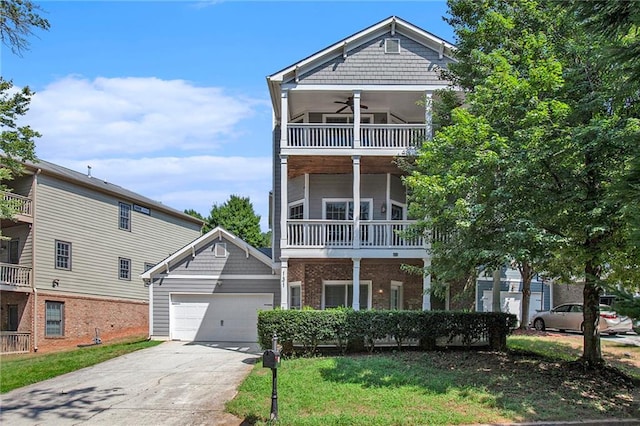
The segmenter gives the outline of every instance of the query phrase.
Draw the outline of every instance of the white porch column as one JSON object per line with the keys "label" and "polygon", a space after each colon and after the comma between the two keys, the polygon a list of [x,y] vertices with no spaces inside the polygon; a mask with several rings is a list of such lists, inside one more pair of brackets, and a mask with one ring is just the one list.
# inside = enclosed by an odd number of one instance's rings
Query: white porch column
{"label": "white porch column", "polygon": [[288,295],[288,260],[285,258],[281,258],[281,287],[280,294],[281,298],[280,305],[281,309],[289,309],[288,302],[289,302]]}
{"label": "white porch column", "polygon": [[288,90],[284,89],[281,93],[281,130],[280,147],[287,147],[288,143]]}
{"label": "white porch column", "polygon": [[361,142],[360,136],[361,116],[360,99],[362,93],[358,90],[353,90],[353,103],[354,125],[354,149],[360,148]]}
{"label": "white porch column", "polygon": [[357,258],[353,258],[353,299],[352,308],[357,311],[360,310],[360,302],[359,298],[360,294],[360,265],[361,259]]}
{"label": "white porch column", "polygon": [[425,124],[426,136],[425,134],[427,140],[431,140],[433,138],[432,115],[432,92],[427,92],[425,96]]}
{"label": "white porch column", "polygon": [[361,202],[360,195],[360,156],[352,156],[353,166],[353,239],[353,248],[360,248],[360,206]]}
{"label": "white porch column", "polygon": [[280,249],[288,247],[288,229],[287,225],[288,213],[288,164],[286,155],[280,155],[280,199],[281,203],[280,204],[281,215],[280,220]]}
{"label": "white porch column", "polygon": [[[431,279],[430,274],[423,274],[423,297],[422,308],[425,312],[431,310],[431,295],[430,291],[431,283]],[[429,267],[431,262],[431,258],[424,258],[423,260],[425,268]]]}

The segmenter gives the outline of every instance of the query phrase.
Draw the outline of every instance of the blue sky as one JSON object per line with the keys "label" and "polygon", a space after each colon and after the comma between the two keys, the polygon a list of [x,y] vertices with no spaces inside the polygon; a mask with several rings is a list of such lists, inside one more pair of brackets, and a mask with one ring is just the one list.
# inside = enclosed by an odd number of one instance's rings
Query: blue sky
{"label": "blue sky", "polygon": [[232,194],[250,197],[256,212],[262,216],[262,229],[267,230],[268,193],[271,188],[271,138],[272,116],[265,77],[392,15],[396,15],[450,42],[455,41],[450,27],[441,18],[446,12],[446,2],[430,1],[339,2],[153,1],[44,1],[39,3],[51,25],[50,31],[37,33],[31,40],[31,49],[18,58],[3,46],[1,56],[2,77],[13,80],[16,86],[28,85],[37,92],[26,121],[44,136],[37,140],[36,154],[41,158],[85,173],[90,164],[94,175],[180,210],[192,208],[206,216],[214,203],[221,204]]}

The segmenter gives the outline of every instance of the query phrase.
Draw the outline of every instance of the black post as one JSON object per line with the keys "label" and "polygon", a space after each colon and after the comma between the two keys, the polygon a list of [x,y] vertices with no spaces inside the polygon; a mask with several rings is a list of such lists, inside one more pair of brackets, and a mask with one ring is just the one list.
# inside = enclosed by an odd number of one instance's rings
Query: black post
{"label": "black post", "polygon": [[[272,398],[271,407],[270,420],[274,421],[278,421],[278,412],[277,389],[277,368],[273,367],[272,370]],[[274,333],[272,340],[272,350],[277,352],[277,335]]]}

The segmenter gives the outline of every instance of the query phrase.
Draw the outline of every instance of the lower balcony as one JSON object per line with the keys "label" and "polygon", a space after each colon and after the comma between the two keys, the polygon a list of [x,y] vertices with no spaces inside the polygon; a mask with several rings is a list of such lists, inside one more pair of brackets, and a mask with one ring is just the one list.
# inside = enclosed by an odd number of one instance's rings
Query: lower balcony
{"label": "lower balcony", "polygon": [[13,264],[0,263],[0,284],[19,287],[31,287],[31,268]]}
{"label": "lower balcony", "polygon": [[29,353],[31,348],[30,345],[31,333],[26,332],[6,331],[2,331],[0,334],[0,354],[6,354]]}
{"label": "lower balcony", "polygon": [[403,234],[415,221],[368,221],[360,223],[359,240],[354,231],[354,225],[352,221],[311,220],[288,220],[287,225],[287,247],[292,248],[378,248],[384,249],[407,248],[424,248],[424,239],[420,237],[406,238]]}

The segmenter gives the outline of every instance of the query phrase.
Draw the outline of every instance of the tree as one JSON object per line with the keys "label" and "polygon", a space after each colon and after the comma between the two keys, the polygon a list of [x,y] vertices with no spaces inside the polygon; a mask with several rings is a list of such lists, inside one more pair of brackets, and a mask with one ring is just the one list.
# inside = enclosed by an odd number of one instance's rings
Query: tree
{"label": "tree", "polygon": [[49,22],[38,14],[41,8],[29,0],[2,0],[0,3],[0,38],[3,44],[11,48],[12,52],[20,56],[24,50],[28,50],[30,44],[27,37],[34,35],[33,29],[49,30],[50,26]]}
{"label": "tree", "polygon": [[214,204],[208,218],[205,232],[219,226],[241,238],[249,244],[255,247],[264,247],[270,245],[261,232],[260,225],[260,216],[255,213],[253,206],[248,197],[242,197],[235,195],[231,195],[229,199],[224,203],[220,205]]}
{"label": "tree", "polygon": [[[592,60],[601,55],[602,47],[587,36],[573,14],[555,2],[529,0],[520,2],[449,0],[449,21],[457,36],[457,61],[444,75],[466,91],[465,107],[452,110],[452,125],[443,127],[420,151],[415,170],[406,180],[414,197],[411,208],[418,210],[425,226],[444,227],[449,239],[433,244],[435,268],[464,260],[467,266],[484,262],[493,266],[510,259],[544,270],[548,275],[569,279],[583,278],[584,282],[584,362],[597,365],[601,360],[597,329],[599,294],[613,268],[632,267],[619,253],[628,247],[628,221],[624,214],[625,206],[616,189],[629,169],[638,135],[638,127],[625,104],[612,101],[611,90],[619,81]],[[435,262],[442,257],[449,262]]]}
{"label": "tree", "polygon": [[[21,162],[27,160],[35,161],[35,145],[34,140],[41,135],[28,126],[18,126],[17,121],[27,113],[33,93],[27,86],[15,92],[12,82],[0,77],[0,122],[2,130],[0,134],[0,191],[10,191],[8,187],[2,183],[10,180],[22,170]],[[48,21],[37,14],[39,7],[27,0],[1,0],[0,5],[0,38],[5,45],[11,48],[14,53],[20,54],[29,47],[27,37],[33,34],[33,29],[41,29],[46,30],[50,27]],[[12,204],[0,199],[0,218],[12,218],[15,212]]]}

